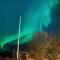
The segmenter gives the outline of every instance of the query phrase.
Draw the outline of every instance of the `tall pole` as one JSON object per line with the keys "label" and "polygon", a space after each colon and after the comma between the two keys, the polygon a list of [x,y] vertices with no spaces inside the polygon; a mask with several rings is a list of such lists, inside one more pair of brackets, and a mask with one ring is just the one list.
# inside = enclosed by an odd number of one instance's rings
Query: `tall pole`
{"label": "tall pole", "polygon": [[20,40],[19,42],[20,38],[20,34],[21,22],[21,17],[20,15],[19,27],[18,38],[17,49],[17,60],[19,60],[19,44]]}

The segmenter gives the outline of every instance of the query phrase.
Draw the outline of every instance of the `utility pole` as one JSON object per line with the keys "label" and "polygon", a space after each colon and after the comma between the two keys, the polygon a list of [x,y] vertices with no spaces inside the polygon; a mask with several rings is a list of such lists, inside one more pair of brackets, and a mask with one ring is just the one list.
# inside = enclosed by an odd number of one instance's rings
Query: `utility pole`
{"label": "utility pole", "polygon": [[19,48],[19,46],[20,42],[19,44],[20,40],[19,42],[20,38],[20,34],[21,24],[21,15],[20,17],[19,26],[18,37],[17,49],[17,60],[19,60],[19,51],[20,53]]}

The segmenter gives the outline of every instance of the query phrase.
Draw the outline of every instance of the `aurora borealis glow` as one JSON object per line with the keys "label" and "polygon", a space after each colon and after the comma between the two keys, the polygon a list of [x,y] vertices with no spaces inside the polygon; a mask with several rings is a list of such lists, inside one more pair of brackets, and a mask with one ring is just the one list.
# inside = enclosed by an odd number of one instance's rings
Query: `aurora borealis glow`
{"label": "aurora borealis glow", "polygon": [[[19,18],[20,14],[22,17],[21,30],[21,34],[20,38],[21,38],[20,44],[23,44],[32,40],[33,35],[37,32],[42,32],[46,30],[44,29],[47,29],[50,25],[52,22],[51,18],[51,14],[49,13],[51,13],[51,9],[53,8],[58,4],[59,0],[11,0],[9,1],[5,0],[1,0],[1,4],[0,5],[2,6],[0,6],[2,13],[0,19],[0,24],[2,20],[2,24],[1,24],[3,27],[0,26],[1,31],[0,29],[1,32],[0,37],[1,35],[0,42],[0,48],[4,48],[4,44],[5,45],[9,43],[16,44],[17,42],[12,43],[12,42],[17,40],[18,38],[18,30]],[[25,38],[22,37],[26,36],[25,37]]]}

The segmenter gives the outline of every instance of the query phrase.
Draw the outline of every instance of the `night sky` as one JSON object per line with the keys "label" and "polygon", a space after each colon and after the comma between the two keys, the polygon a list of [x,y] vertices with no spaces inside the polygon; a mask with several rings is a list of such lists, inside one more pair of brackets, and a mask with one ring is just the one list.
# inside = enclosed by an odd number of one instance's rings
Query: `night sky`
{"label": "night sky", "polygon": [[18,32],[19,27],[19,23],[20,15],[22,17],[21,24],[21,34],[20,39],[21,37],[20,44],[22,44],[26,43],[32,40],[33,35],[37,32],[46,32],[44,31],[51,33],[49,32],[55,33],[60,32],[60,26],[59,28],[60,24],[60,4],[59,0],[0,0],[0,49],[5,49],[4,45],[5,45],[9,43],[14,45],[17,44]]}

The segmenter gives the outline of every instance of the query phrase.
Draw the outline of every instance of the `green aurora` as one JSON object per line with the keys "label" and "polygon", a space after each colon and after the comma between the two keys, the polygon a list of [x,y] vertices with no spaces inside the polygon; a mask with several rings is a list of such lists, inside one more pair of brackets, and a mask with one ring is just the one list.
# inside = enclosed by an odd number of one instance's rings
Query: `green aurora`
{"label": "green aurora", "polygon": [[[22,40],[20,40],[20,44],[23,44],[32,40],[32,38],[36,32],[41,32],[46,31],[44,29],[48,27],[51,23],[52,22],[51,19],[51,15],[50,17],[51,10],[54,6],[58,4],[59,1],[57,0],[45,0],[41,2],[40,0],[34,0],[27,8],[25,13],[24,16],[25,14],[24,18],[24,22],[22,23],[20,24],[22,24],[21,29],[21,34],[20,38],[22,38]],[[15,44],[17,43],[13,43],[11,42],[18,39],[18,30],[17,33],[11,34],[9,36],[9,34],[5,36],[1,37],[0,44],[0,48],[4,48],[4,44],[5,45],[9,43]],[[26,36],[24,39],[23,36]]]}

